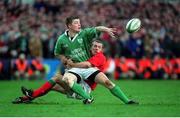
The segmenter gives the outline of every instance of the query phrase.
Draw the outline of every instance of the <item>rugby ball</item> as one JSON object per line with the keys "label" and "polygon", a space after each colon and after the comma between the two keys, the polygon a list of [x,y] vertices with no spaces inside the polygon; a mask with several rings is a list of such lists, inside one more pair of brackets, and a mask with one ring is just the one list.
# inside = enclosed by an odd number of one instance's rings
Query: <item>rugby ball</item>
{"label": "rugby ball", "polygon": [[141,23],[140,19],[136,18],[134,18],[129,21],[128,22],[126,25],[126,30],[128,33],[132,33],[136,32],[140,29],[141,25]]}

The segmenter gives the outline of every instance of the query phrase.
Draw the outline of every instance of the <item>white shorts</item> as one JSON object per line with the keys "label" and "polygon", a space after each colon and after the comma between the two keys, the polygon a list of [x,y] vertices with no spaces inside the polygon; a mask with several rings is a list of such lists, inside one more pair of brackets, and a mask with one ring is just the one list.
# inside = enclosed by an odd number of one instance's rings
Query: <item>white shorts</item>
{"label": "white shorts", "polygon": [[94,67],[90,68],[72,68],[66,71],[67,72],[72,72],[78,74],[81,78],[81,79],[85,80],[91,75],[95,72],[99,70],[100,69],[98,69]]}

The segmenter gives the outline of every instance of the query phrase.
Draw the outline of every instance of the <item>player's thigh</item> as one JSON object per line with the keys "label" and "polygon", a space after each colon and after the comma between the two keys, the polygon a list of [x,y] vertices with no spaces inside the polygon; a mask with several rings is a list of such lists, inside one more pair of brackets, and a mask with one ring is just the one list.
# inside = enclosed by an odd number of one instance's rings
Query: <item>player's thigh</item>
{"label": "player's thigh", "polygon": [[106,75],[103,73],[101,72],[97,74],[95,78],[95,82],[104,86],[109,89],[113,88],[115,85],[112,81],[108,79]]}
{"label": "player's thigh", "polygon": [[52,77],[52,81],[53,80],[61,87],[66,90],[69,90],[69,86],[62,80],[63,77],[61,73],[60,72],[56,72],[56,74]]}

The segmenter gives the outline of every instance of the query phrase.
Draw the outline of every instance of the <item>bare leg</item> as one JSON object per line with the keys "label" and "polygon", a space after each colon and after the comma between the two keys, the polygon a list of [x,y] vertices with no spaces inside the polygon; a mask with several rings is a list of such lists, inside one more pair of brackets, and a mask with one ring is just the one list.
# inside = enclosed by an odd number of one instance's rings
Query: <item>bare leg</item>
{"label": "bare leg", "polygon": [[112,94],[121,100],[125,103],[128,103],[130,101],[122,91],[120,88],[121,87],[116,86],[113,82],[108,79],[104,73],[100,72],[95,78],[95,82],[100,84],[109,89]]}

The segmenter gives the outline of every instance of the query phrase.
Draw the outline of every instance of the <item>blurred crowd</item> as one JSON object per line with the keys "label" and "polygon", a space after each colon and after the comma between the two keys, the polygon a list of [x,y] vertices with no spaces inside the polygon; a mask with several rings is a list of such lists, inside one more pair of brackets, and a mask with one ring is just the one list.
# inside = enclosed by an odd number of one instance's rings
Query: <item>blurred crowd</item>
{"label": "blurred crowd", "polygon": [[108,75],[111,78],[113,78],[117,80],[120,79],[172,79],[176,80],[180,78],[180,58],[170,58],[172,59],[165,58],[161,58],[159,57],[161,56],[157,55],[152,59],[148,58],[144,56],[143,58],[139,59],[122,57],[118,58],[108,58],[104,71],[104,73]]}
{"label": "blurred crowd", "polygon": [[[30,0],[33,2],[26,4],[19,0],[1,0],[0,3],[0,59],[17,59],[22,52],[27,59],[36,58],[54,58],[53,52],[55,43],[59,35],[63,33],[66,28],[64,23],[65,17],[72,15],[76,15],[81,18],[81,22],[83,27],[90,27],[95,26],[102,25],[110,27],[116,27],[118,31],[116,39],[117,40],[111,39],[109,35],[105,33],[101,34],[100,38],[104,41],[105,49],[105,54],[109,57],[114,58],[118,58],[122,57],[140,59],[144,57],[150,58],[152,59],[156,56],[167,59],[175,58],[179,58],[180,54],[180,39],[179,41],[180,33],[180,2],[175,0],[177,2],[163,2],[159,0],[150,1],[146,0],[127,0],[129,1],[121,0]],[[130,19],[135,17],[141,19],[142,23],[142,27],[137,33],[129,34],[125,31],[125,25]],[[0,62],[0,71],[1,69],[2,62]]]}
{"label": "blurred crowd", "polygon": [[42,62],[42,58],[37,57],[32,59],[27,59],[25,55],[26,54],[21,53],[18,58],[9,60],[4,60],[0,61],[0,80],[8,79],[9,80],[40,80],[45,79],[46,73],[45,65]]}

